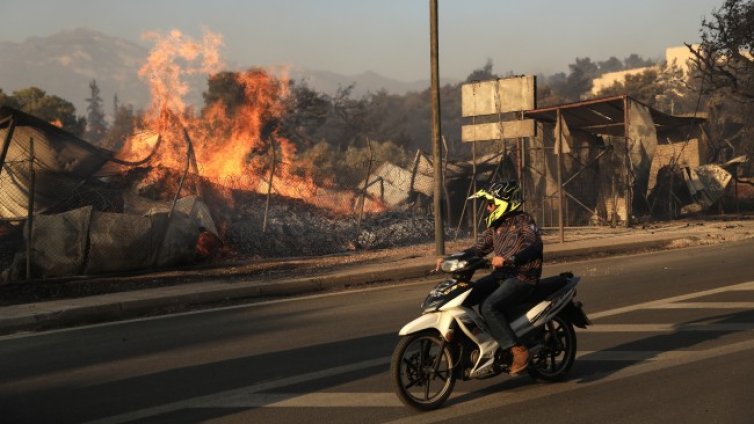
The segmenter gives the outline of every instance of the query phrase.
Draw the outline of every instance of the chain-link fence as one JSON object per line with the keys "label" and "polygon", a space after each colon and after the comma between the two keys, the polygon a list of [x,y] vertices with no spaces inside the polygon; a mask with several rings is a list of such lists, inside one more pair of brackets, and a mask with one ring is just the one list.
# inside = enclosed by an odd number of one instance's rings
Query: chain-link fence
{"label": "chain-link fence", "polygon": [[0,116],[0,139],[2,143],[0,162],[0,215],[2,222],[0,259],[7,279],[15,280],[47,275],[75,275],[84,272],[83,261],[87,256],[90,214],[93,208],[102,211],[118,209],[117,202],[122,202],[113,190],[99,189],[89,181],[92,174],[107,161],[107,153],[84,142],[52,125],[26,114],[4,107]]}

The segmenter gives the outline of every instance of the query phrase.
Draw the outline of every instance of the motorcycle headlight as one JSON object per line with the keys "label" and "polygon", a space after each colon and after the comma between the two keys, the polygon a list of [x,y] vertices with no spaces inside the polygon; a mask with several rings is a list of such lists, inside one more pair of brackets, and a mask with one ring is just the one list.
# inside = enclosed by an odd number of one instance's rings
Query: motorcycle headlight
{"label": "motorcycle headlight", "polygon": [[441,265],[441,270],[445,272],[451,273],[464,268],[468,265],[468,261],[464,260],[452,259],[444,261]]}

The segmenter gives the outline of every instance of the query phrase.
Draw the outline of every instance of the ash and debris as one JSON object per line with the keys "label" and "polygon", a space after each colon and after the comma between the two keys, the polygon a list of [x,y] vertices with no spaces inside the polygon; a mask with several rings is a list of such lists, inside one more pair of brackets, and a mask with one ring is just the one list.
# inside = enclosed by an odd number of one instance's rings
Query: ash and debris
{"label": "ash and debris", "polygon": [[[202,186],[202,198],[209,208],[224,246],[219,256],[195,265],[256,262],[266,259],[289,258],[317,258],[324,265],[341,264],[398,255],[433,255],[434,223],[431,217],[409,210],[367,214],[359,221],[357,208],[345,216],[302,200],[276,195],[272,195],[267,206],[267,196],[251,191],[231,188],[204,180],[199,181],[189,174],[179,197],[196,194],[198,183]],[[742,214],[675,221],[648,222],[630,228],[586,227],[568,230],[567,241],[586,240],[632,234],[637,236],[666,232],[682,232],[687,236],[682,245],[699,245],[754,237],[748,222],[751,217]],[[174,171],[162,169],[155,172],[137,168],[111,181],[110,188],[116,191],[135,193],[148,198],[169,202],[174,198],[178,180]],[[0,231],[0,264],[6,269],[14,253],[24,246],[20,226],[5,225]],[[446,234],[448,252],[467,247],[473,243],[468,232],[456,235],[453,229],[448,228]],[[546,243],[557,242],[557,232],[547,228],[542,235]],[[355,196],[353,192],[344,192],[343,202],[352,202]],[[267,224],[264,232],[265,209],[267,209]],[[746,227],[739,227],[741,222],[747,223]]]}
{"label": "ash and debris", "polygon": [[271,199],[269,207],[266,230],[263,232],[265,197],[246,194],[244,203],[236,202],[236,209],[224,235],[226,245],[239,254],[262,257],[308,256],[333,254],[356,250],[380,249],[403,246],[431,241],[434,234],[434,222],[424,217],[414,217],[408,212],[385,212],[378,214],[364,216],[360,224],[358,218],[336,216],[299,200],[277,197]]}
{"label": "ash and debris", "polygon": [[[410,211],[388,211],[376,214],[364,214],[360,223],[355,207],[350,215],[344,216],[302,200],[273,194],[267,203],[267,196],[253,191],[231,188],[188,174],[179,197],[196,194],[201,186],[202,198],[209,208],[229,255],[258,258],[269,258],[323,255],[399,247],[432,241],[434,236],[434,222],[425,215],[416,215]],[[135,168],[128,171],[121,179],[121,188],[155,200],[171,201],[178,186],[179,175],[174,170],[163,168]],[[350,191],[344,191],[342,202],[353,202],[357,195]],[[267,224],[264,232],[265,210],[267,208]]]}

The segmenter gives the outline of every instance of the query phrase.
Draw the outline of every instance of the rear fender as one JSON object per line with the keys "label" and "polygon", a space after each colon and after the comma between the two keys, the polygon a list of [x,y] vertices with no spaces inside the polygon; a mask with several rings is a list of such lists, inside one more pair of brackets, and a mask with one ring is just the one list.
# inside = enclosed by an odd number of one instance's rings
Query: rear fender
{"label": "rear fender", "polygon": [[564,308],[559,311],[558,315],[565,319],[571,323],[575,326],[583,329],[592,324],[584,311],[583,311],[581,302],[577,301],[570,301]]}

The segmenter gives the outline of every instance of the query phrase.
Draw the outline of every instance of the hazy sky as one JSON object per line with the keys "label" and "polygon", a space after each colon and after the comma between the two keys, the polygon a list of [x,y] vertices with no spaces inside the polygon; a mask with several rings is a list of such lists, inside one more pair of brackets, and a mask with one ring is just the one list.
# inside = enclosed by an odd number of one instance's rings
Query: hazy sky
{"label": "hazy sky", "polygon": [[[224,37],[223,57],[229,62],[245,66],[290,65],[351,75],[371,70],[388,77],[406,81],[429,78],[429,0],[202,0],[0,0],[0,41],[21,41],[32,36],[47,36],[65,29],[83,27],[148,45],[140,36],[146,31],[178,29],[199,38],[204,27]],[[698,41],[702,18],[721,6],[722,0],[644,0],[622,1],[590,0],[439,0],[440,73],[443,78],[463,79],[474,69],[482,66],[490,57],[496,72],[535,73],[549,74],[562,71],[577,57],[589,57],[594,61],[606,60],[612,55],[622,59],[632,53],[655,59],[663,57],[665,47]]]}

